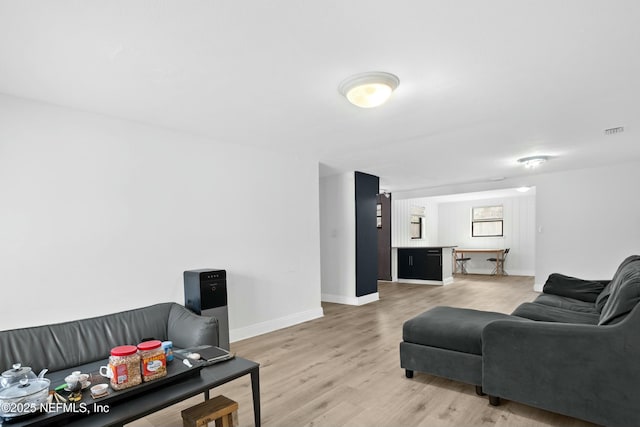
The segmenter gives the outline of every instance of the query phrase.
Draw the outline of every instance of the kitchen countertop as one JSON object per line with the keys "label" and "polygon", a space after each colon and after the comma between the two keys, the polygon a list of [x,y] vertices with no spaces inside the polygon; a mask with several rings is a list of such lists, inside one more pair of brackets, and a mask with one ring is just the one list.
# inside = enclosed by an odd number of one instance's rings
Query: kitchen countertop
{"label": "kitchen countertop", "polygon": [[392,246],[392,248],[397,249],[412,249],[421,248],[428,249],[433,248],[431,249],[444,248],[454,248],[458,246],[452,245],[448,245],[436,246],[430,245],[432,246]]}

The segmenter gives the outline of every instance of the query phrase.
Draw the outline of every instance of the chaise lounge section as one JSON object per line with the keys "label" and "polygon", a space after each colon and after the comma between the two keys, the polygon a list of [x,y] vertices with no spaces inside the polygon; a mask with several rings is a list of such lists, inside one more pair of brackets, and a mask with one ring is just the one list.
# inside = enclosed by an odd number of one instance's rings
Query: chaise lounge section
{"label": "chaise lounge section", "polygon": [[640,256],[633,255],[624,260],[610,281],[579,279],[553,273],[547,281],[541,294],[534,302],[521,304],[511,315],[448,307],[437,307],[405,322],[400,350],[401,367],[406,370],[407,377],[412,377],[415,370],[475,385],[479,394],[489,393],[491,404],[498,405],[501,397],[600,424],[615,426],[634,426],[640,424],[640,394],[637,390],[640,383],[640,307]]}

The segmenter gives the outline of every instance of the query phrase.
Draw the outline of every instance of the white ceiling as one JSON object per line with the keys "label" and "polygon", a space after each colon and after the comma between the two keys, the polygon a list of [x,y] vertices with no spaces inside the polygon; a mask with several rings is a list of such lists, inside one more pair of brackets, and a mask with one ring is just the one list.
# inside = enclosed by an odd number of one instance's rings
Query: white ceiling
{"label": "white ceiling", "polygon": [[[204,135],[216,140],[312,155],[324,164],[323,172],[358,170],[380,176],[382,185],[392,191],[482,181],[531,173],[515,163],[516,158],[539,153],[554,157],[539,172],[579,168],[640,159],[638,132],[640,128],[640,3],[636,0],[486,0],[434,1],[328,0],[323,1],[87,0],[0,0],[0,92]],[[346,76],[370,70],[388,71],[400,77],[400,86],[389,103],[377,109],[357,109],[340,96],[336,88]],[[604,136],[604,128],[626,126],[623,134]]]}

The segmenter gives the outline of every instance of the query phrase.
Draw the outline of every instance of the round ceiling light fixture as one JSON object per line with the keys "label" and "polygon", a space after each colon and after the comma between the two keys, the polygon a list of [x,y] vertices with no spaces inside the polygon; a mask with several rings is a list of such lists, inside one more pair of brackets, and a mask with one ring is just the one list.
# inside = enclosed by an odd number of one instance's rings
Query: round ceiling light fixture
{"label": "round ceiling light fixture", "polygon": [[399,85],[399,78],[391,73],[381,72],[366,72],[351,76],[341,82],[338,88],[339,92],[349,100],[353,104],[362,108],[371,108],[379,106],[386,102],[394,91]]}
{"label": "round ceiling light fixture", "polygon": [[529,156],[531,157],[526,157],[518,159],[518,163],[522,164],[527,168],[535,168],[540,165],[544,163],[548,160],[549,156]]}

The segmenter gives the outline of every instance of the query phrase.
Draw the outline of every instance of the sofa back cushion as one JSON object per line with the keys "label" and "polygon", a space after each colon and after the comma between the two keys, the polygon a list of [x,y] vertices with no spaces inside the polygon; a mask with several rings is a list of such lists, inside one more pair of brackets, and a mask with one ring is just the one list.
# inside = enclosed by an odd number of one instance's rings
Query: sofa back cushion
{"label": "sofa back cushion", "polygon": [[107,358],[112,347],[128,344],[136,345],[146,338],[167,340],[167,327],[170,309],[173,303],[163,303],[151,306],[98,317],[49,325],[4,331],[0,331],[0,372],[9,369],[15,361],[30,367],[37,373],[44,368],[55,371]]}
{"label": "sofa back cushion", "polygon": [[599,312],[601,313],[610,295],[611,289],[611,282],[609,282],[609,283],[598,296],[595,302],[595,309]]}
{"label": "sofa back cushion", "polygon": [[552,273],[548,278],[543,288],[543,293],[566,297],[586,302],[594,303],[605,287],[606,281],[596,280],[585,280],[557,273]]}
{"label": "sofa back cushion", "polygon": [[596,306],[605,301],[601,311],[599,325],[603,325],[617,323],[622,320],[635,306],[640,300],[640,256],[634,255],[624,260],[617,270],[611,281],[603,291],[600,298],[596,301]]}

